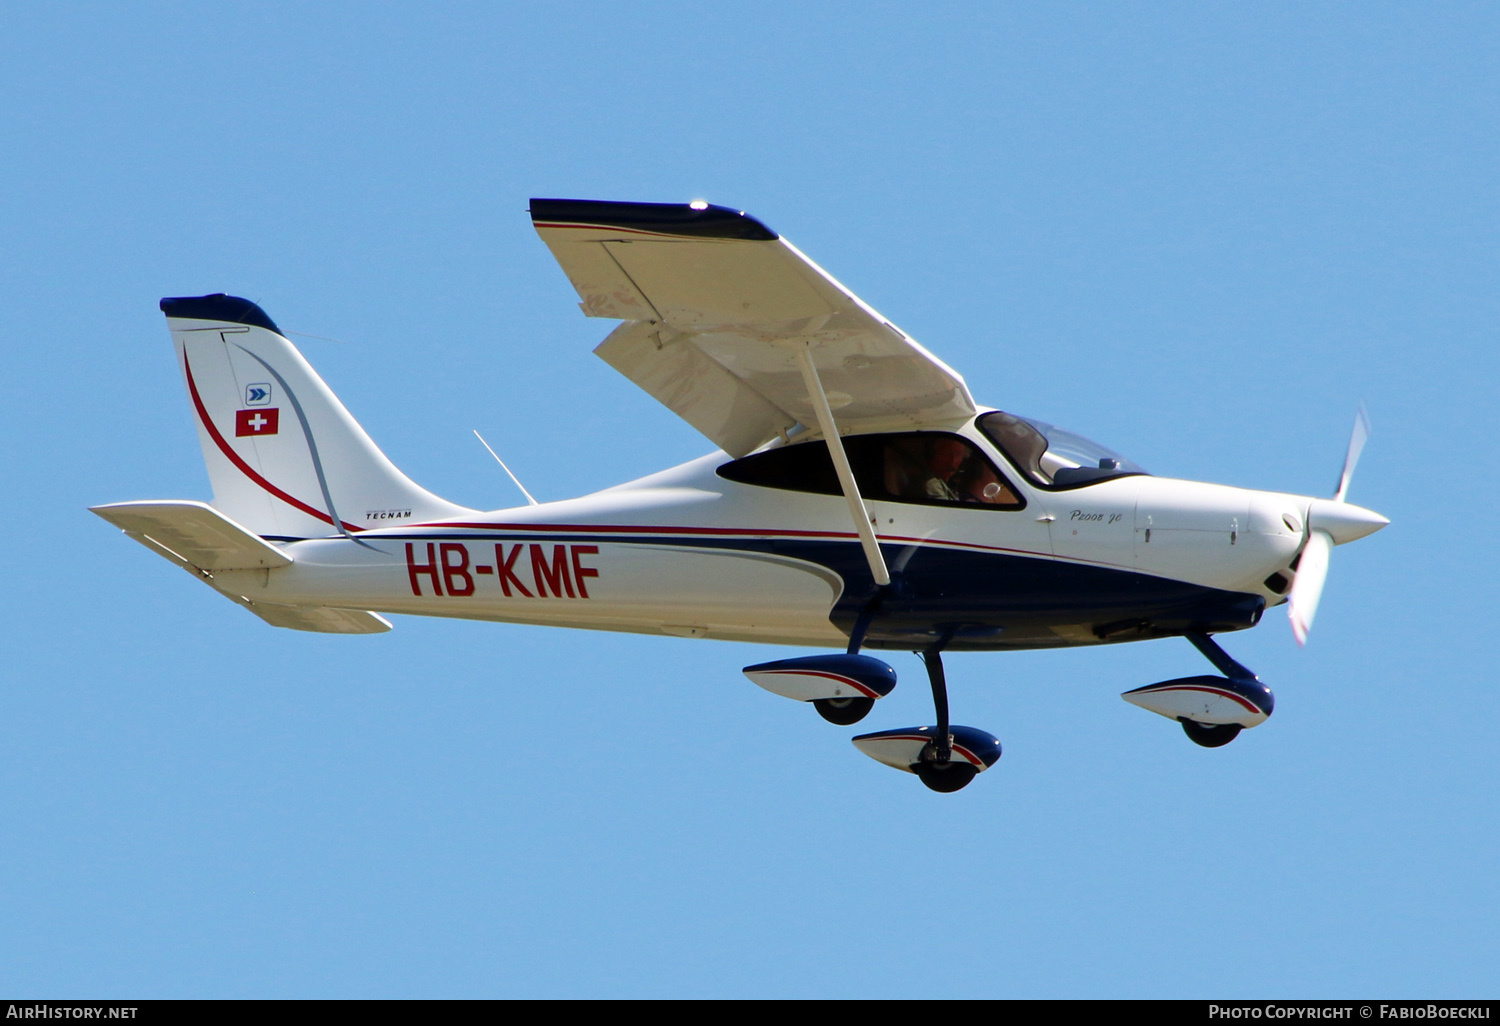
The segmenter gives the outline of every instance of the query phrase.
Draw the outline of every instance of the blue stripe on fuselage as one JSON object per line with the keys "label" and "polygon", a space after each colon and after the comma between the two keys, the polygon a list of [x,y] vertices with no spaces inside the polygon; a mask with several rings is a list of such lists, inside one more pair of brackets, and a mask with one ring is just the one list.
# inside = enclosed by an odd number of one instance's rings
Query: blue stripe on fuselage
{"label": "blue stripe on fuselage", "polygon": [[[894,577],[866,638],[865,647],[905,649],[921,647],[945,633],[953,635],[949,648],[963,650],[1051,647],[1179,635],[1192,630],[1213,633],[1249,628],[1257,622],[1265,606],[1262,597],[1183,582],[1124,569],[1021,554],[941,545],[882,542],[881,549]],[[370,532],[366,541],[512,541],[574,543],[585,537],[600,543],[648,545],[765,553],[818,564],[839,575],[846,584],[829,617],[846,635],[877,590],[857,539],[707,535],[679,535],[664,527],[661,534],[580,531],[527,530],[508,525],[493,531]]]}

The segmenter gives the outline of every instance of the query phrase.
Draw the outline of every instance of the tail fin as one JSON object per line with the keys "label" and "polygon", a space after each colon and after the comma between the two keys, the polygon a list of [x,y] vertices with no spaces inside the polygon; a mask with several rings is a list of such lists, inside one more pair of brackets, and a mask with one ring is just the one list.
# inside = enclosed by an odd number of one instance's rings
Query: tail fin
{"label": "tail fin", "polygon": [[194,412],[217,509],[257,534],[277,538],[304,538],[441,519],[474,512],[440,498],[415,484],[390,462],[309,364],[258,305],[242,298],[220,295],[161,299]]}

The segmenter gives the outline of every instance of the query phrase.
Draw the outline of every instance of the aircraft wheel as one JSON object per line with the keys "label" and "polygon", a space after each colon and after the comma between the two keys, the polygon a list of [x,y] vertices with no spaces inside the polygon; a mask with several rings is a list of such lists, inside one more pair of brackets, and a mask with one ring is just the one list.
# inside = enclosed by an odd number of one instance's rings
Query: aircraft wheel
{"label": "aircraft wheel", "polygon": [[1216,748],[1226,745],[1235,739],[1243,728],[1237,724],[1206,725],[1185,719],[1181,721],[1185,733],[1195,744],[1208,748]]}
{"label": "aircraft wheel", "polygon": [[977,774],[978,770],[967,762],[950,762],[946,763],[924,763],[918,766],[915,771],[925,786],[934,791],[942,793],[951,793],[963,789]]}
{"label": "aircraft wheel", "polygon": [[843,726],[855,724],[864,718],[874,706],[874,699],[861,697],[822,699],[814,700],[812,704],[820,716],[830,723]]}

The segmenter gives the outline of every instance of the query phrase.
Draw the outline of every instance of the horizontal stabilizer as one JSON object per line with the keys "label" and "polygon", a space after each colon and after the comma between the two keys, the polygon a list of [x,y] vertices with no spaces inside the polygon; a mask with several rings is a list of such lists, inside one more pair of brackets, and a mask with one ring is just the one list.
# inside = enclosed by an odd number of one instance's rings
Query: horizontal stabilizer
{"label": "horizontal stabilizer", "polygon": [[187,500],[164,500],[107,504],[90,510],[121,529],[130,537],[183,569],[273,626],[312,632],[343,634],[373,634],[391,631],[391,624],[379,615],[366,611],[260,602],[226,589],[214,579],[215,572],[278,569],[294,562],[285,553],[205,503]]}
{"label": "horizontal stabilizer", "polygon": [[90,508],[99,516],[120,528],[137,541],[151,538],[153,551],[164,548],[180,557],[182,561],[201,570],[212,571],[274,568],[290,565],[292,560],[280,550],[205,503],[186,500],[166,500],[116,503]]}

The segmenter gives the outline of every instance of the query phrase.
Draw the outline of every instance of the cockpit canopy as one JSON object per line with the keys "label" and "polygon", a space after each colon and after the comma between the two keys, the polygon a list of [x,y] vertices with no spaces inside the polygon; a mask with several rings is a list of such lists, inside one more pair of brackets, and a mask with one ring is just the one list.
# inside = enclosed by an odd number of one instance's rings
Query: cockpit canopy
{"label": "cockpit canopy", "polygon": [[1055,427],[1049,424],[999,411],[977,417],[976,425],[1032,483],[1048,488],[1072,488],[1108,478],[1133,474],[1148,474],[1145,469],[1117,453],[1082,436]]}
{"label": "cockpit canopy", "polygon": [[[867,499],[927,505],[1014,510],[1025,509],[1026,502],[978,444],[956,433],[930,431],[857,435],[843,438],[843,446],[861,495]],[[838,496],[842,489],[827,446],[820,438],[810,442],[785,445],[747,456],[717,468],[721,477],[745,484]]]}
{"label": "cockpit canopy", "polygon": [[[1025,509],[1026,500],[982,447],[964,436],[943,430],[852,435],[842,440],[860,494],[867,499],[928,505],[1015,510]],[[1140,466],[1087,439],[1040,422],[997,411],[978,417],[975,424],[1030,482],[1049,490],[1076,489],[1112,477],[1146,473]],[[841,487],[828,449],[821,439],[776,446],[717,467],[719,476],[744,484],[829,495],[841,494]]]}

